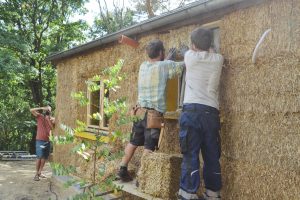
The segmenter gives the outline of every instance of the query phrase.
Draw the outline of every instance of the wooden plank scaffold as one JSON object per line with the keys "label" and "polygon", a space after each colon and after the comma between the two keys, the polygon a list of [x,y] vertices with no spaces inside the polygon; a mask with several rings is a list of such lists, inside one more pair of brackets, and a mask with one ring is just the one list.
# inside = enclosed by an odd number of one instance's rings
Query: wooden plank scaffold
{"label": "wooden plank scaffold", "polygon": [[[142,192],[138,190],[138,187],[136,185],[136,180],[134,179],[133,181],[129,182],[116,181],[112,182],[118,187],[122,189],[121,190],[132,195],[148,200],[163,200],[160,198],[154,197],[148,194]],[[125,196],[124,194],[123,198]]]}

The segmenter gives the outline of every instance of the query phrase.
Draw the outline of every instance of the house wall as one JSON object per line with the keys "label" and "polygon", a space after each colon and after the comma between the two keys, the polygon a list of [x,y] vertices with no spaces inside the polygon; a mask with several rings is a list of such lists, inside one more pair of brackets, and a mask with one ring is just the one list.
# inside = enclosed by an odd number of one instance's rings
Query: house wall
{"label": "house wall", "polygon": [[[125,72],[127,76],[126,80],[122,82],[120,91],[119,89],[117,93],[110,93],[110,98],[123,97],[127,97],[128,106],[131,107],[135,105],[137,100],[137,79],[139,66],[147,57],[144,51],[145,46],[151,39],[161,39],[164,43],[166,49],[173,47],[179,47],[180,45],[189,43],[189,33],[197,26],[195,25],[189,26],[167,32],[148,35],[144,36],[138,40],[140,44],[138,48],[135,49],[126,45],[116,43],[112,45],[80,55],[60,61],[57,65],[57,88],[56,111],[57,124],[62,123],[69,126],[74,127],[76,126],[76,119],[83,121],[86,121],[87,115],[86,107],[81,107],[71,96],[71,92],[76,92],[81,91],[86,92],[86,86],[85,81],[97,74],[101,74],[101,70],[106,67],[114,65],[119,59],[124,59],[124,63],[123,72]],[[69,164],[82,166],[78,171],[86,172],[86,164],[83,165],[79,158],[69,153],[71,145],[56,145],[54,149],[54,161],[69,165]],[[134,157],[131,168],[136,171],[140,163],[139,159],[141,156],[141,149],[140,148]],[[57,135],[61,135],[64,134],[58,125],[53,132]],[[124,133],[131,131],[131,125],[123,128]],[[90,177],[90,173],[82,173],[83,176]],[[110,128],[114,130],[114,124],[110,122]],[[177,138],[176,133],[172,132],[173,138]]]}
{"label": "house wall", "polygon": [[[299,149],[300,139],[300,45],[300,0],[289,0],[285,1],[275,0],[261,5],[238,11],[224,17],[221,24],[221,49],[227,64],[223,70],[221,100],[222,117],[223,121],[221,138],[222,142],[222,160],[224,184],[223,195],[226,199],[300,199],[300,153]],[[252,64],[251,58],[254,47],[263,33],[271,27],[271,31],[262,45],[258,55],[257,64]]]}
{"label": "house wall", "polygon": [[[222,18],[220,29],[221,52],[224,56],[226,61],[223,70],[221,84],[221,112],[222,128],[221,132],[222,146],[222,167],[223,185],[222,196],[224,200],[271,199],[299,199],[300,193],[300,99],[300,0],[272,0],[256,6],[234,12]],[[190,25],[167,32],[148,35],[139,38],[140,46],[136,49],[121,44],[117,44],[60,61],[57,66],[58,76],[56,115],[58,123],[74,126],[76,119],[86,120],[86,108],[80,108],[70,96],[71,91],[87,90],[84,81],[96,74],[105,67],[113,65],[120,58],[125,59],[124,70],[128,76],[128,80],[124,81],[121,92],[114,95],[127,96],[130,106],[135,104],[137,96],[137,77],[139,65],[146,57],[143,48],[150,39],[158,38],[164,41],[166,48],[178,47],[182,44],[189,44],[189,34],[197,25]],[[55,147],[54,160],[64,163],[76,163],[80,161],[67,153],[69,147]],[[173,146],[178,144],[176,121],[172,121],[167,133],[162,143],[163,147],[162,152],[168,152],[168,140],[172,141]],[[272,30],[260,48],[256,65],[251,62],[252,52],[261,35],[270,27]],[[170,153],[176,153],[180,149],[172,147]],[[139,152],[133,163],[138,166]],[[63,134],[57,126],[54,134]],[[130,127],[126,127],[123,131],[130,131]]]}

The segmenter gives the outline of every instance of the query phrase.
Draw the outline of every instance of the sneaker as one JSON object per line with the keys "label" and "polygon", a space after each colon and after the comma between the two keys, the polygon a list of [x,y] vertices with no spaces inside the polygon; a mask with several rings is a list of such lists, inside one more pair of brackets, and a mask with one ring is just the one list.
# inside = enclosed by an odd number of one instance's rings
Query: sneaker
{"label": "sneaker", "polygon": [[119,172],[117,174],[117,178],[124,182],[129,182],[133,180],[129,173],[127,169],[127,167],[121,166]]}
{"label": "sneaker", "polygon": [[135,185],[138,189],[139,186],[139,183],[137,179]]}
{"label": "sneaker", "polygon": [[185,198],[180,194],[183,190],[182,191],[178,191],[176,194],[177,198],[177,200],[206,200],[204,198],[200,197],[199,198],[196,194],[193,199],[189,199]]}
{"label": "sneaker", "polygon": [[221,200],[221,195],[220,197],[219,193],[207,191],[203,194],[205,200]]}
{"label": "sneaker", "polygon": [[40,179],[38,175],[39,174],[36,174],[33,180],[36,181],[40,181]]}
{"label": "sneaker", "polygon": [[39,178],[46,179],[44,178],[48,178],[43,174],[38,174]]}

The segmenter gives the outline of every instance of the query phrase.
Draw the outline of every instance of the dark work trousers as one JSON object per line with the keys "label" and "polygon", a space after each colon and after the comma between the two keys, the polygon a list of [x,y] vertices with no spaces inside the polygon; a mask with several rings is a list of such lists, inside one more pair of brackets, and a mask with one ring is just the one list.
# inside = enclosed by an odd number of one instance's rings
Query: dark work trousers
{"label": "dark work trousers", "polygon": [[180,145],[183,156],[181,177],[180,184],[180,189],[183,190],[188,194],[195,194],[200,185],[199,162],[199,157],[200,149],[204,160],[203,175],[205,187],[206,188],[213,191],[218,191],[222,188],[221,177],[221,172],[219,160],[220,158],[220,138],[219,134],[220,128],[220,124],[219,111],[215,108],[200,104],[184,104],[180,119]]}

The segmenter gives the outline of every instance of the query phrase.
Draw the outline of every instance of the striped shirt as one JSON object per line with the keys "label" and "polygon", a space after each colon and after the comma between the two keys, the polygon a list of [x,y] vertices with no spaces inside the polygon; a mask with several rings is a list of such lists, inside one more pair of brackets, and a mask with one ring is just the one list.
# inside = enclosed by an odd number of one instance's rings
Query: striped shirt
{"label": "striped shirt", "polygon": [[165,92],[168,79],[171,79],[177,75],[179,75],[182,73],[184,62],[176,62],[168,60],[161,61],[151,62],[147,61],[142,63],[140,67],[139,73],[138,84],[138,102],[142,108],[143,107],[152,108],[162,113],[166,112],[166,92]]}

